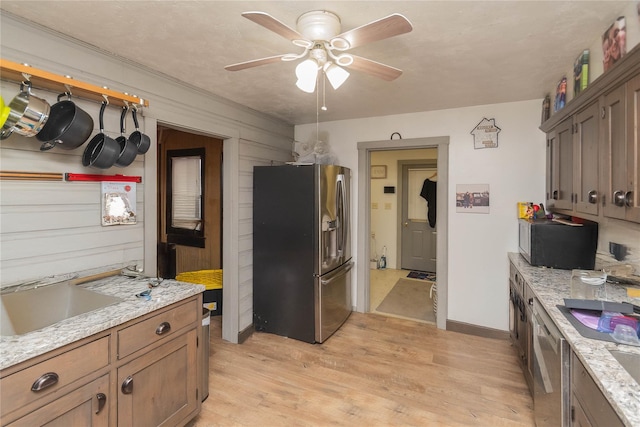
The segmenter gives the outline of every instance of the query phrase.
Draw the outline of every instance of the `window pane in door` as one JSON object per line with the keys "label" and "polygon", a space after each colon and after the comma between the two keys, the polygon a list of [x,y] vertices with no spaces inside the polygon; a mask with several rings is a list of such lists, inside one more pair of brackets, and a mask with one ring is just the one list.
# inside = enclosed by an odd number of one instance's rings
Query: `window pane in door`
{"label": "window pane in door", "polygon": [[436,170],[434,169],[409,169],[408,174],[408,219],[414,221],[427,221],[427,217],[428,209],[426,200],[420,196],[424,182],[428,178],[433,176]]}
{"label": "window pane in door", "polygon": [[175,228],[181,228],[191,230],[201,230],[202,226],[202,189],[201,156],[193,156],[191,157],[173,157],[171,166],[172,172],[172,180],[171,185],[172,197],[171,226]]}

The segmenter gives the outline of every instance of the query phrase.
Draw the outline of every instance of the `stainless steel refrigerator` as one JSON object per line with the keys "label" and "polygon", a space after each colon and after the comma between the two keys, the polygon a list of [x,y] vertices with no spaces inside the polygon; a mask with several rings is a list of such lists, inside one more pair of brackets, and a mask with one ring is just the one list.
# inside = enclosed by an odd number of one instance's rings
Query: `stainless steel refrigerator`
{"label": "stainless steel refrigerator", "polygon": [[254,166],[253,205],[253,305],[255,329],[312,343],[324,341],[341,326],[351,313],[351,275],[350,190],[351,171],[347,168],[331,165]]}

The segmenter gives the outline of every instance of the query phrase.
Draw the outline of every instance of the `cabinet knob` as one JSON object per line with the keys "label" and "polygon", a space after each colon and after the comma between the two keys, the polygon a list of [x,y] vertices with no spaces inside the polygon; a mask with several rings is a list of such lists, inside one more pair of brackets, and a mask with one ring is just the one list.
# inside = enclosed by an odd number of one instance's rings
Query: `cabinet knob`
{"label": "cabinet knob", "polygon": [[169,322],[162,322],[157,328],[155,332],[156,332],[157,335],[161,335],[167,333],[171,330],[171,326]]}
{"label": "cabinet knob", "polygon": [[52,372],[44,374],[35,381],[32,385],[31,390],[34,392],[39,392],[58,383],[59,377],[56,373]]}
{"label": "cabinet knob", "polygon": [[558,200],[558,190],[554,190],[552,194],[552,199],[554,200]]}
{"label": "cabinet knob", "polygon": [[619,190],[613,193],[613,205],[621,207],[625,205],[625,194],[623,191]]}
{"label": "cabinet knob", "polygon": [[625,195],[625,205],[628,207],[633,207],[633,193],[632,191],[628,191]]}
{"label": "cabinet knob", "polygon": [[123,382],[121,386],[121,390],[123,394],[131,394],[133,391],[133,378],[129,375]]}
{"label": "cabinet knob", "polygon": [[588,202],[591,204],[596,204],[598,200],[598,195],[596,190],[592,190],[588,192]]}
{"label": "cabinet knob", "polygon": [[98,400],[98,405],[97,409],[95,413],[98,414],[104,407],[106,403],[107,397],[104,393],[98,393],[96,396],[97,402]]}

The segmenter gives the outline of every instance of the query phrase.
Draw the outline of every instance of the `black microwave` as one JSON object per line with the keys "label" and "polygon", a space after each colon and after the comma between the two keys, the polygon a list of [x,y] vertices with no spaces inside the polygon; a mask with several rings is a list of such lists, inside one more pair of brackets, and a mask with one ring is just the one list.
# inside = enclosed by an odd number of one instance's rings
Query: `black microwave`
{"label": "black microwave", "polygon": [[571,220],[565,220],[559,221],[547,219],[519,219],[519,251],[526,260],[533,266],[542,266],[560,269],[581,269],[594,270],[598,236],[598,223],[573,217]]}

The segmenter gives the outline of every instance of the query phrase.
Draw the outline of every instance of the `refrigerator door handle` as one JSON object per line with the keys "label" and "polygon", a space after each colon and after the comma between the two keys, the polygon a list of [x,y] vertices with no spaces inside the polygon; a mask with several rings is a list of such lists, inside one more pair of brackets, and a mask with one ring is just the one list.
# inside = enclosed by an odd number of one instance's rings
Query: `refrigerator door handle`
{"label": "refrigerator door handle", "polygon": [[345,243],[347,234],[348,220],[347,222],[348,217],[346,195],[346,191],[345,178],[344,174],[338,174],[336,179],[337,187],[337,193],[339,194],[337,210],[339,216],[338,221],[340,225],[340,239],[338,243],[338,253],[341,257],[344,253]]}
{"label": "refrigerator door handle", "polygon": [[326,285],[330,283],[335,279],[340,276],[341,276],[345,273],[349,272],[352,268],[354,263],[353,262],[349,262],[342,267],[324,276],[323,277],[320,281],[321,285]]}

